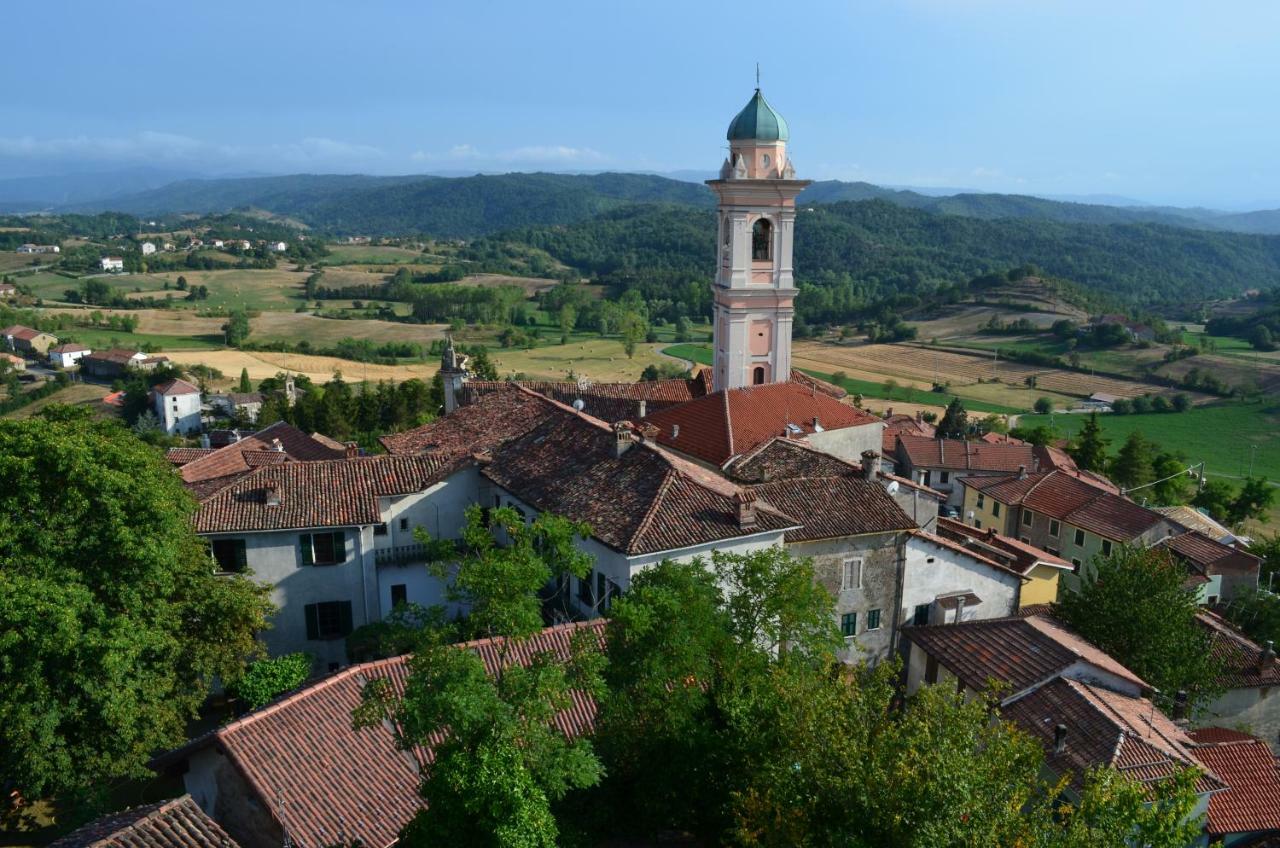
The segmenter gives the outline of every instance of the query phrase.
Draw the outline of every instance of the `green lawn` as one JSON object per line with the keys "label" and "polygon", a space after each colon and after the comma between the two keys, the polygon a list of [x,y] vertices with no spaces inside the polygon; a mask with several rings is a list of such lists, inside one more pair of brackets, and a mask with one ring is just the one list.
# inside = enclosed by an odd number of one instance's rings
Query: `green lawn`
{"label": "green lawn", "polygon": [[[847,378],[836,380],[832,374],[806,369],[801,369],[807,374],[839,385],[851,394],[860,394],[865,397],[880,398],[924,405],[945,406],[951,401],[953,395],[899,386],[892,394],[886,393],[883,383]],[[711,365],[713,361],[712,351],[706,345],[688,344],[679,344],[665,347],[662,351],[668,355],[690,360],[703,365]],[[1022,409],[961,397],[965,408],[974,412],[1005,414],[1018,414]]]}
{"label": "green lawn", "polygon": [[65,331],[59,331],[58,336],[61,341],[72,341],[84,344],[96,350],[114,347],[141,349],[146,344],[154,345],[153,350],[203,350],[220,349],[224,347],[221,336],[181,336],[157,334],[128,333],[117,330],[92,328],[72,327]]}
{"label": "green lawn", "polygon": [[[1254,475],[1280,482],[1280,402],[1272,400],[1261,404],[1225,402],[1195,408],[1183,413],[1132,415],[1100,415],[1099,420],[1114,452],[1131,432],[1139,431],[1147,438],[1165,448],[1181,452],[1192,462],[1205,461],[1208,474],[1240,478],[1248,473],[1252,457]],[[1054,427],[1065,436],[1073,436],[1085,422],[1087,416],[1060,414],[1053,416]],[[1049,423],[1049,416],[1025,415],[1019,418],[1019,426],[1034,426]]]}

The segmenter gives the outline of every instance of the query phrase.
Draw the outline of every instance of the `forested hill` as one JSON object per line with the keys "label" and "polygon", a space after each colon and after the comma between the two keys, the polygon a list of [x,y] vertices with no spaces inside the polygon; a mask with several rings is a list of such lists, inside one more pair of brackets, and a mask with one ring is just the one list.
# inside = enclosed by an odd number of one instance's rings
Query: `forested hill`
{"label": "forested hill", "polygon": [[[879,200],[807,206],[798,217],[795,252],[798,280],[823,287],[842,304],[860,303],[898,293],[921,294],[943,285],[961,283],[981,274],[1032,262],[1050,276],[1070,280],[1131,306],[1178,305],[1237,295],[1250,288],[1270,288],[1280,281],[1280,237],[1205,231],[1150,224],[1095,225],[940,215]],[[676,280],[711,276],[714,251],[714,217],[712,211],[675,207],[636,206],[617,210],[569,226],[525,228],[486,240],[519,242],[542,248],[561,261],[591,276],[620,273]]]}
{"label": "forested hill", "polygon": [[610,173],[583,175],[539,173],[513,173],[456,178],[307,175],[227,180],[188,180],[125,198],[76,208],[87,211],[109,206],[111,210],[142,215],[159,215],[190,212],[206,213],[253,207],[299,220],[311,227],[340,235],[425,234],[442,238],[470,238],[506,229],[534,225],[558,225],[578,222],[628,203],[671,203],[710,208],[714,197],[704,185],[649,175]]}

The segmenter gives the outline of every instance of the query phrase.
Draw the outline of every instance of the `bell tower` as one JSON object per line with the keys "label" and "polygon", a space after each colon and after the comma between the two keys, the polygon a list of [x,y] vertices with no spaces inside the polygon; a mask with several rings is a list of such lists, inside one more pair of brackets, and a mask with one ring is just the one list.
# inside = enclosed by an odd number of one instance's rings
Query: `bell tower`
{"label": "bell tower", "polygon": [[785,120],[768,104],[758,87],[748,104],[731,122],[727,134],[730,150],[717,179],[707,183],[719,198],[716,272],[713,310],[714,386],[717,390],[788,381],[791,373],[791,335],[795,296],[792,251],[796,213],[795,198],[810,182],[797,179],[787,153],[789,130]]}

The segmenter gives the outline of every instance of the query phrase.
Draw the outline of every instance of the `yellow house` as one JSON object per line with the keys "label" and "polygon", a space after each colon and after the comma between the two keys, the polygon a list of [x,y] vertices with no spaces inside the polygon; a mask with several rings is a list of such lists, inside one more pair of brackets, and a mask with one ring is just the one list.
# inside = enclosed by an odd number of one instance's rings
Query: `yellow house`
{"label": "yellow house", "polygon": [[1072,571],[1072,564],[1058,556],[990,528],[983,530],[940,516],[937,522],[937,534],[962,544],[985,557],[996,561],[1021,574],[1022,582],[1018,597],[1018,609],[1040,604],[1054,603],[1057,599],[1060,574]]}

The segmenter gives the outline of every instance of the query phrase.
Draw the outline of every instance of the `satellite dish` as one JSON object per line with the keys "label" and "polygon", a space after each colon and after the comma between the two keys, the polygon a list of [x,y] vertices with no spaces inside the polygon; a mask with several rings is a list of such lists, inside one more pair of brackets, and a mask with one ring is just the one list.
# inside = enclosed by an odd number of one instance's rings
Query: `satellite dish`
{"label": "satellite dish", "polygon": [[575,410],[581,411],[584,409],[585,405],[584,401],[580,398],[573,400],[572,405]]}
{"label": "satellite dish", "polygon": [[895,495],[899,490],[899,483],[896,481],[891,481],[887,487],[886,486],[886,491],[891,495]]}

